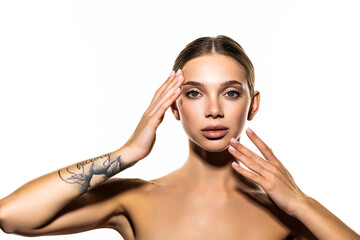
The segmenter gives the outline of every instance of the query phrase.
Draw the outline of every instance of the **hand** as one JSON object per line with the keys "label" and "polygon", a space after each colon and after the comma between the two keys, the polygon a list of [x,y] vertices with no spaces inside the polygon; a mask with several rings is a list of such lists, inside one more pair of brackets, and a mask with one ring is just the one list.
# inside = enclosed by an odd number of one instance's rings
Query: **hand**
{"label": "hand", "polygon": [[181,92],[180,88],[184,81],[184,78],[180,69],[179,69],[176,74],[173,70],[171,74],[168,78],[156,92],[149,106],[143,115],[133,134],[123,147],[127,149],[131,156],[130,157],[132,162],[136,162],[142,159],[147,156],[150,152],[155,142],[156,136],[156,131],[163,119],[166,111],[176,99],[180,96]]}
{"label": "hand", "polygon": [[294,216],[297,207],[305,196],[305,194],[298,188],[289,172],[275,156],[272,151],[249,127],[246,132],[247,135],[260,151],[265,158],[264,159],[256,154],[234,139],[230,140],[231,145],[228,150],[233,156],[247,167],[250,171],[240,166],[235,161],[232,165],[235,170],[242,175],[261,186],[268,195],[276,204],[280,208],[289,215]]}

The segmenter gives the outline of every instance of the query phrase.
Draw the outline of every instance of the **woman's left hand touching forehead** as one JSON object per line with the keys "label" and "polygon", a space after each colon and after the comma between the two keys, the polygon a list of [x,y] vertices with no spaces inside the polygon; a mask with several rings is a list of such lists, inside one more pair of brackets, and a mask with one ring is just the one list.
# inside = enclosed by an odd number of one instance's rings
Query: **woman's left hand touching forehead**
{"label": "woman's left hand touching forehead", "polygon": [[260,151],[264,157],[264,159],[256,154],[234,139],[231,139],[230,143],[231,145],[228,150],[233,156],[247,167],[250,171],[240,166],[235,162],[231,165],[237,172],[261,186],[271,199],[285,212],[289,215],[295,216],[299,205],[306,196],[295,183],[291,175],[283,165],[275,156],[272,151],[249,127],[246,131],[247,135]]}

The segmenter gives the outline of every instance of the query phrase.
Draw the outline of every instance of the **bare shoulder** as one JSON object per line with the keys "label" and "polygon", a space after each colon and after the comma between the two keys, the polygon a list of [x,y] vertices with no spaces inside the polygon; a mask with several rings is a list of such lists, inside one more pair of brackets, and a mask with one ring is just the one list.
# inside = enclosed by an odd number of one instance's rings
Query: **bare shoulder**
{"label": "bare shoulder", "polygon": [[105,219],[101,226],[102,227],[112,228],[120,233],[124,239],[134,240],[134,226],[129,212],[131,212],[135,205],[139,206],[144,205],[146,201],[143,196],[145,196],[149,192],[153,185],[153,183],[149,181],[137,178],[111,178],[91,189],[76,200],[69,208],[81,208],[85,206],[95,206],[99,205],[103,207],[103,209],[109,209],[112,213],[110,218]]}

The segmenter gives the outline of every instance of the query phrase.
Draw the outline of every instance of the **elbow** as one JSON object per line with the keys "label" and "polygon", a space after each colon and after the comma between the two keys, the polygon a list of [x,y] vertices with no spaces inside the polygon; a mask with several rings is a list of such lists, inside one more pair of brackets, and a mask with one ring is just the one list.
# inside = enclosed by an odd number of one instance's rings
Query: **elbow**
{"label": "elbow", "polygon": [[0,200],[0,229],[5,233],[9,234],[14,233],[14,230],[15,229],[11,228],[11,222],[10,224],[7,217],[5,205],[3,200]]}
{"label": "elbow", "polygon": [[11,230],[11,229],[6,227],[2,225],[0,225],[0,228],[4,233],[9,234],[14,234],[15,232]]}
{"label": "elbow", "polygon": [[24,223],[20,221],[18,213],[10,210],[12,207],[5,203],[4,199],[0,199],[0,230],[7,234],[14,234],[27,237],[31,237],[40,236],[37,232],[30,228],[26,227]]}
{"label": "elbow", "polygon": [[10,210],[14,207],[12,205],[12,208],[5,197],[4,199],[0,199],[0,228],[3,232],[7,234],[11,234],[24,235],[22,231],[24,227],[19,221],[18,214],[15,212]]}

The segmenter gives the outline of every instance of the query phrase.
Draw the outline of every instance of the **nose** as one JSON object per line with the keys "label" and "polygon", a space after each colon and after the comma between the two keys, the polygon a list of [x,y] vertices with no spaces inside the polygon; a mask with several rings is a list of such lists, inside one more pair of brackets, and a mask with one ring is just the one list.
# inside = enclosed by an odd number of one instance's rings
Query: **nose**
{"label": "nose", "polygon": [[205,113],[205,117],[207,118],[211,117],[212,118],[223,118],[224,116],[223,110],[220,102],[218,98],[216,97],[213,97],[209,98],[206,104],[207,104],[206,110]]}

